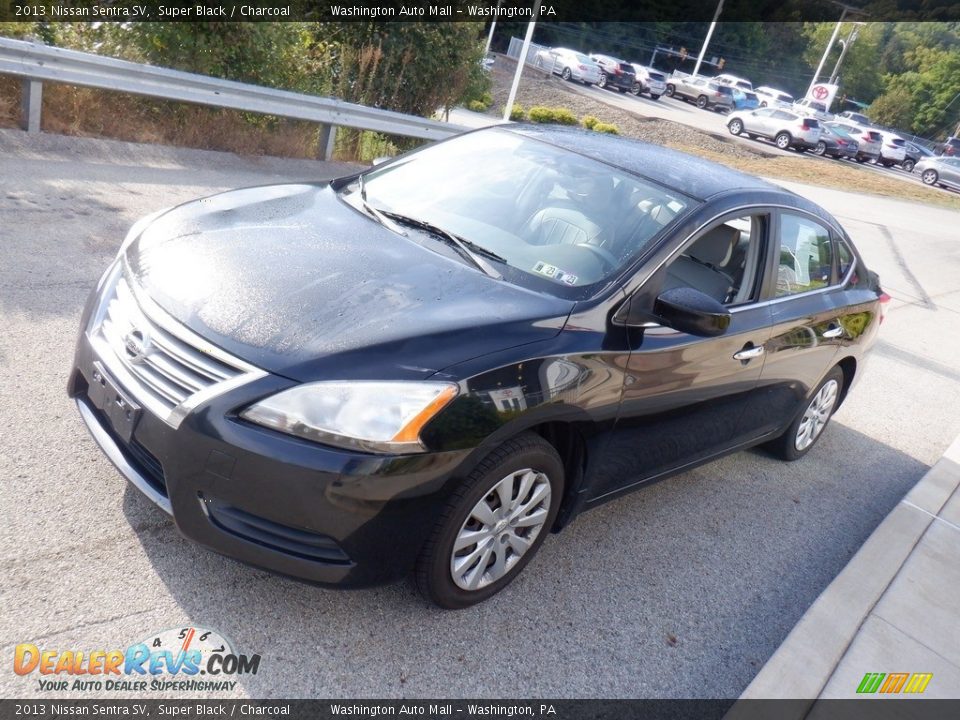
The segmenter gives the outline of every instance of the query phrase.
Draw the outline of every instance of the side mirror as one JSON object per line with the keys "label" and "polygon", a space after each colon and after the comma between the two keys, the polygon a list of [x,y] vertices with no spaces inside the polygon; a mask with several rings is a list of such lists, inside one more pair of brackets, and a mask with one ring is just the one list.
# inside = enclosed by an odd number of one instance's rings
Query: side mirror
{"label": "side mirror", "polygon": [[731,315],[724,305],[698,290],[686,287],[668,289],[659,295],[654,305],[654,314],[667,326],[679,331],[698,336],[711,337],[722,335],[730,326]]}

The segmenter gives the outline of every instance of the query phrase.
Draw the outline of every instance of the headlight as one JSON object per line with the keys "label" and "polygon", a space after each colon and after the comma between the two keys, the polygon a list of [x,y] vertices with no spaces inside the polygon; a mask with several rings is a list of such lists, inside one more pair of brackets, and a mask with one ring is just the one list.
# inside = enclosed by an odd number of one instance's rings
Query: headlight
{"label": "headlight", "polygon": [[458,386],[450,383],[433,382],[323,381],[298,386],[262,400],[241,412],[242,418],[263,426],[325,444],[384,453],[413,453],[426,451],[419,438],[423,427],[458,394]]}

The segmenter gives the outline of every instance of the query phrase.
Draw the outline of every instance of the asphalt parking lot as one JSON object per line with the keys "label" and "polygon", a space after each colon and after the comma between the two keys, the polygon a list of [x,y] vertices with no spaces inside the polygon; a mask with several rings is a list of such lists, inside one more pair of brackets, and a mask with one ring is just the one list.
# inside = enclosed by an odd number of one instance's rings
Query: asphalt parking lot
{"label": "asphalt parking lot", "polygon": [[[196,624],[220,630],[243,652],[263,655],[259,674],[242,679],[230,695],[262,697],[733,697],[739,694],[805,611],[892,507],[960,432],[960,376],[955,359],[960,348],[960,255],[955,240],[960,212],[784,183],[827,207],[846,227],[894,300],[861,381],[818,446],[799,463],[784,464],[758,450],[739,453],[630,495],[583,516],[551,539],[515,584],[484,605],[453,613],[426,606],[409,585],[350,592],[329,591],[290,581],[215,555],[179,538],[170,520],[126,484],[89,438],[64,390],[82,304],[135,218],[155,209],[230,187],[335,176],[344,168],[314,162],[238,158],[230,155],[0,131],[0,311],[4,330],[0,335],[0,643],[5,663],[21,641],[59,649],[124,647],[162,629]],[[0,672],[0,694],[5,697],[39,696],[37,680]]]}

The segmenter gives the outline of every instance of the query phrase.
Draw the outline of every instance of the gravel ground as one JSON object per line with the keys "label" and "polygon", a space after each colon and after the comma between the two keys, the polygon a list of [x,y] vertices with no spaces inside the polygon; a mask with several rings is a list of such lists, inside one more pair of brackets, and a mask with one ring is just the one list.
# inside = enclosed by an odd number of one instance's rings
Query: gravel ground
{"label": "gravel ground", "polygon": [[[536,105],[569,108],[579,119],[590,114],[602,121],[616,125],[622,135],[685,151],[702,150],[732,159],[751,160],[770,157],[769,153],[743,146],[720,135],[705,133],[685,125],[657,118],[649,118],[601,103],[572,91],[567,87],[568,83],[559,77],[528,66],[524,71],[515,101],[526,110]],[[488,113],[499,116],[503,111],[514,75],[515,64],[507,58],[498,57],[490,73],[494,84],[491,93],[495,100]]]}

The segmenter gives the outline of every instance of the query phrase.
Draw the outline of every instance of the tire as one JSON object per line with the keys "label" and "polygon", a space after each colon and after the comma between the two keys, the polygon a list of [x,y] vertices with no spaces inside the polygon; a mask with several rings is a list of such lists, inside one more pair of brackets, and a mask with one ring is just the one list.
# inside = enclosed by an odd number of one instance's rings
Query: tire
{"label": "tire", "polygon": [[666,88],[665,93],[668,97],[673,97],[675,92],[675,88],[672,84],[667,84]]}
{"label": "tire", "polygon": [[775,137],[775,143],[778,148],[782,150],[786,150],[790,147],[792,139],[789,133],[785,132],[779,132]]}
{"label": "tire", "polygon": [[915,161],[910,159],[906,159],[902,164],[902,169],[908,173],[912,173],[915,166]]}
{"label": "tire", "polygon": [[561,74],[562,79],[566,81],[570,81],[572,76],[572,74],[569,68],[564,68]]}
{"label": "tire", "polygon": [[926,169],[921,175],[921,179],[923,183],[929,186],[934,186],[938,184],[939,176],[936,170],[932,169]]}
{"label": "tire", "polygon": [[697,98],[696,104],[698,108],[702,109],[706,109],[708,104],[708,100],[706,96],[702,95]]}
{"label": "tire", "polygon": [[743,124],[741,120],[737,118],[731,119],[728,124],[728,128],[729,132],[733,135],[740,135],[743,131]]}
{"label": "tire", "polygon": [[[508,585],[534,556],[550,530],[559,508],[564,488],[563,463],[554,447],[534,433],[524,433],[498,446],[478,464],[466,479],[451,495],[417,561],[414,578],[418,588],[425,598],[443,608],[454,609],[464,608],[488,599]],[[513,515],[501,513],[504,506],[523,508],[525,499],[530,510],[519,513],[519,518],[535,518],[538,524],[516,525],[508,521]],[[455,550],[455,541],[471,533],[483,533],[478,541],[470,542],[469,536],[460,549]],[[464,564],[454,578],[455,561],[476,556]],[[491,517],[487,524],[474,514],[480,510]],[[506,488],[507,501],[498,493],[498,488]],[[541,495],[539,501],[530,505],[537,493]],[[476,585],[475,590],[463,586]]]}
{"label": "tire", "polygon": [[641,85],[639,83],[635,83],[630,90],[631,94],[635,96],[639,96],[642,91]]}
{"label": "tire", "polygon": [[842,371],[839,366],[834,366],[807,400],[802,411],[797,416],[786,431],[779,437],[767,444],[768,449],[785,461],[795,461],[807,454],[816,444],[837,407],[843,392],[845,379]]}
{"label": "tire", "polygon": [[820,156],[824,156],[826,152],[826,146],[824,142],[820,141],[817,144],[817,145],[813,151],[816,155]]}
{"label": "tire", "polygon": [[607,85],[607,76],[605,73],[601,73],[599,82],[596,84],[602,89],[606,89]]}

